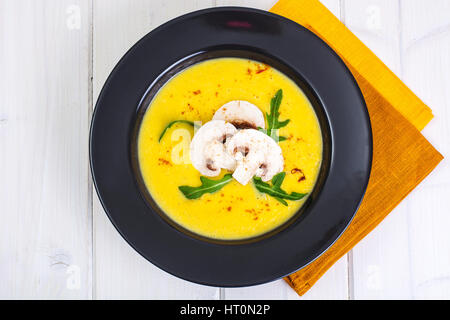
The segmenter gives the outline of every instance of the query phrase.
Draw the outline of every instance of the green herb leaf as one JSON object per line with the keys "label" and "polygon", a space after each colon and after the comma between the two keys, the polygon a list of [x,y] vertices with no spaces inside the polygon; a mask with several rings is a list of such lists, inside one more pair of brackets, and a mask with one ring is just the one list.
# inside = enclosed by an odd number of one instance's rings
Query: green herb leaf
{"label": "green herb leaf", "polygon": [[274,188],[281,189],[281,186],[283,182],[286,175],[286,173],[284,172],[283,172],[276,174],[272,179],[272,184]]}
{"label": "green herb leaf", "polygon": [[296,193],[298,192],[293,192],[290,194],[280,188],[284,180],[286,173],[282,172],[273,177],[271,186],[269,183],[264,182],[258,177],[253,177],[253,181],[256,188],[259,192],[267,194],[273,197],[277,200],[283,204],[287,206],[287,202],[284,200],[300,200],[308,194]]}
{"label": "green herb leaf", "polygon": [[275,199],[281,203],[282,204],[286,206],[288,206],[288,203],[284,200],[280,198],[275,197]]}
{"label": "green herb leaf", "polygon": [[178,123],[182,123],[190,125],[195,128],[199,126],[194,123],[194,122],[187,120],[175,120],[171,122],[165,127],[160,136],[158,142],[160,142],[163,137],[168,129],[172,127],[174,124]]}
{"label": "green herb leaf", "polygon": [[283,121],[279,121],[279,117],[280,115],[279,110],[283,96],[283,92],[282,89],[279,89],[271,100],[270,113],[266,113],[267,123],[267,127],[266,134],[270,136],[275,140],[281,142],[287,139],[284,137],[276,137],[276,130],[286,126],[290,121],[289,119]]}
{"label": "green herb leaf", "polygon": [[266,134],[267,134],[267,130],[263,128],[259,127],[257,127],[257,130]]}
{"label": "green herb leaf", "polygon": [[195,199],[200,198],[203,194],[208,193],[213,193],[219,190],[227,184],[232,180],[232,174],[225,174],[224,177],[218,180],[212,180],[202,176],[200,178],[202,185],[197,187],[185,186],[178,186],[179,190],[183,193],[186,198],[191,199]]}

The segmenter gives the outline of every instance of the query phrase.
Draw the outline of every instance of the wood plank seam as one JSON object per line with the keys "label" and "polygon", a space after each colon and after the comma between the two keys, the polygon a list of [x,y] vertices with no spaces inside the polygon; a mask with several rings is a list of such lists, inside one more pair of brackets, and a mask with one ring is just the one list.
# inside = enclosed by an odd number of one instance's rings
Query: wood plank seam
{"label": "wood plank seam", "polygon": [[[93,1],[89,1],[88,12],[88,29],[89,27],[88,36],[88,55],[89,53],[88,61],[88,84],[88,106],[87,104],[88,112],[88,124],[90,124],[92,118],[94,106],[93,95],[93,38],[94,34],[93,30],[94,24],[93,5]],[[95,299],[96,295],[95,260],[95,244],[94,223],[93,192],[97,192],[94,190],[92,177],[90,171],[90,161],[91,160],[87,159],[88,162],[89,178],[87,182],[88,184],[88,195],[89,193],[88,202],[88,207],[90,211],[91,225],[91,276],[91,299]]]}
{"label": "wood plank seam", "polygon": [[[350,300],[354,300],[354,284],[355,278],[354,280],[353,259],[353,249],[351,249],[347,254],[347,299]],[[345,4],[345,0],[339,0],[339,12],[340,16],[339,18],[341,22],[345,25],[346,25],[345,12],[346,5]]]}

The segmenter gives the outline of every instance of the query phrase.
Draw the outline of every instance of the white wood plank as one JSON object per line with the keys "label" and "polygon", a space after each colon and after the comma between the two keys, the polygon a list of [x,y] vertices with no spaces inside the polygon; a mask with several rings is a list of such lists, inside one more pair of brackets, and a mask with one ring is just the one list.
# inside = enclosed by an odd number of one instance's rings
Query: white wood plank
{"label": "white wood plank", "polygon": [[345,25],[367,46],[397,75],[401,76],[401,65],[399,47],[399,39],[400,35],[399,22],[399,7],[397,1],[387,0],[360,1],[358,0],[343,0],[343,16]]}
{"label": "white wood plank", "polygon": [[342,21],[342,5],[340,0],[319,0],[322,4],[326,6],[332,13]]}
{"label": "white wood plank", "polygon": [[278,1],[276,0],[245,0],[247,1],[241,0],[216,0],[216,6],[235,6],[246,7],[255,8],[263,10],[268,10]]}
{"label": "white wood plank", "polygon": [[[305,299],[348,299],[348,280],[347,257],[346,255],[328,271],[313,287],[310,291],[301,298]],[[264,285],[246,288],[241,288],[225,289],[224,294],[225,299],[301,299],[287,284],[284,280],[278,280]],[[255,0],[242,2],[242,0],[219,0],[216,5],[233,5],[260,8],[258,9],[269,10],[276,2],[276,0]],[[322,3],[337,16],[340,17],[340,4],[339,0],[323,0]]]}
{"label": "white wood plank", "polygon": [[[434,0],[427,2],[414,0],[402,2],[403,52],[403,80],[432,110],[435,117],[422,132],[425,136],[447,159],[450,155],[450,96],[448,88],[450,81],[450,1],[442,0]],[[450,165],[448,161],[443,161],[436,170],[432,180],[428,183],[435,185],[445,185],[449,183],[450,171]]]}
{"label": "white wood plank", "polygon": [[0,226],[0,299],[71,299],[90,298],[92,291],[92,264],[91,185],[88,164],[89,98],[89,58],[90,6],[88,0],[52,1],[0,1],[0,139],[0,198],[2,222]]}
{"label": "white wood plank", "polygon": [[450,81],[450,1],[442,0],[425,1],[415,0],[401,1],[402,10],[403,46],[403,77],[405,81],[432,109],[435,117],[422,132],[446,158],[426,180],[411,195],[408,199],[409,211],[409,232],[412,297],[419,299],[450,299],[450,235],[449,231],[450,221],[450,167],[447,160],[450,155],[450,96],[448,88]]}
{"label": "white wood plank", "polygon": [[[220,295],[219,289],[197,285],[176,278],[158,269],[135,252],[121,237],[107,218],[95,194],[94,200],[95,260],[95,298],[103,299],[217,299]],[[94,93],[95,100],[108,75],[116,63],[127,50],[144,35],[162,23],[184,13],[212,5],[212,1],[181,1],[147,0],[139,1],[117,0],[113,1],[101,0],[95,0],[94,5]]]}
{"label": "white wood plank", "polygon": [[[450,268],[448,254],[450,247],[449,236],[447,230],[450,223],[448,198],[450,171],[448,165],[444,162],[405,200],[388,217],[383,223],[354,249],[354,268],[355,298],[365,299],[380,298],[449,298],[450,294],[449,272]],[[432,108],[436,118],[424,129],[424,134],[446,156],[449,150],[449,97],[446,85],[449,81],[450,61],[448,54],[450,47],[449,27],[450,17],[450,3],[446,1],[373,1],[365,3],[346,0],[345,5],[345,14],[348,25],[358,36]]]}
{"label": "white wood plank", "polygon": [[450,199],[448,195],[450,194],[450,185],[445,185],[433,186],[432,177],[429,177],[422,188],[414,191],[409,202],[410,209],[409,216],[409,239],[411,251],[411,276],[412,298],[417,299],[450,299],[450,236],[448,229],[450,224],[449,217]]}
{"label": "white wood plank", "polygon": [[[353,282],[352,295],[354,299],[407,298],[411,297],[409,260],[410,254],[408,242],[408,207],[407,203],[402,203],[370,234],[353,249]],[[393,72],[402,77],[402,66],[400,49],[401,43],[401,32],[399,22],[400,9],[397,1],[385,0],[364,1],[346,0],[344,6],[345,22],[348,28],[358,36]]]}
{"label": "white wood plank", "polygon": [[300,297],[283,279],[266,284],[252,287],[242,288],[229,288],[225,289],[224,298],[232,300],[247,300],[251,299],[270,300],[297,300],[301,299],[308,300],[338,300],[348,299],[348,292],[347,287],[348,283],[347,274],[347,256],[343,256],[304,296]]}

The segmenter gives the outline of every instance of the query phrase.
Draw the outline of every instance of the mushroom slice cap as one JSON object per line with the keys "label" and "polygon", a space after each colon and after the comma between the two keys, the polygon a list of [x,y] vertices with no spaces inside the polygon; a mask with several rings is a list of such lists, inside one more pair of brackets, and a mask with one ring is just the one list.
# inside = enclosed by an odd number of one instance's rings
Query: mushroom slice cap
{"label": "mushroom slice cap", "polygon": [[213,117],[214,120],[224,120],[233,124],[236,128],[241,129],[246,129],[253,128],[251,129],[265,128],[265,123],[264,116],[260,109],[254,105],[249,102],[242,100],[235,100],[227,103],[220,108],[216,111]]}
{"label": "mushroom slice cap", "polygon": [[255,175],[260,177],[264,181],[268,181],[276,174],[283,171],[284,164],[284,160],[281,149],[277,143],[272,138],[257,130],[251,129],[244,129],[239,131],[227,141],[227,152],[231,154],[237,162],[236,168],[232,176],[241,184],[246,185]]}
{"label": "mushroom slice cap", "polygon": [[195,134],[190,145],[190,156],[192,165],[203,175],[208,176],[215,176],[219,175],[222,168],[233,171],[235,168],[236,162],[233,157],[226,152],[225,143],[227,139],[235,134],[237,130],[233,125],[222,120],[213,120],[204,124]]}

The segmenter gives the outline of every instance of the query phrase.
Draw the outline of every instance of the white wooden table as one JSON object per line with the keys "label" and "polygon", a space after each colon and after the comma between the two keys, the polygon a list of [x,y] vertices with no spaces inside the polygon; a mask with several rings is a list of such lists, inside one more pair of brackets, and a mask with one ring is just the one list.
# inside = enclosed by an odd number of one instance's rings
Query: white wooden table
{"label": "white wooden table", "polygon": [[[88,161],[88,134],[93,105],[106,78],[120,57],[139,39],[158,25],[179,15],[202,8],[226,5],[249,6],[268,10],[275,0],[44,0],[0,0],[0,298],[127,299],[299,299],[283,280],[255,287],[235,289],[221,289],[197,285],[176,278],[154,267],[132,249],[120,236],[107,218],[93,190]],[[450,167],[445,159],[435,171],[396,208],[380,226],[335,265],[302,299],[307,299],[450,298]],[[435,116],[423,133],[444,156],[450,158],[450,0],[322,0],[324,4],[388,65],[408,86],[432,108]]]}

